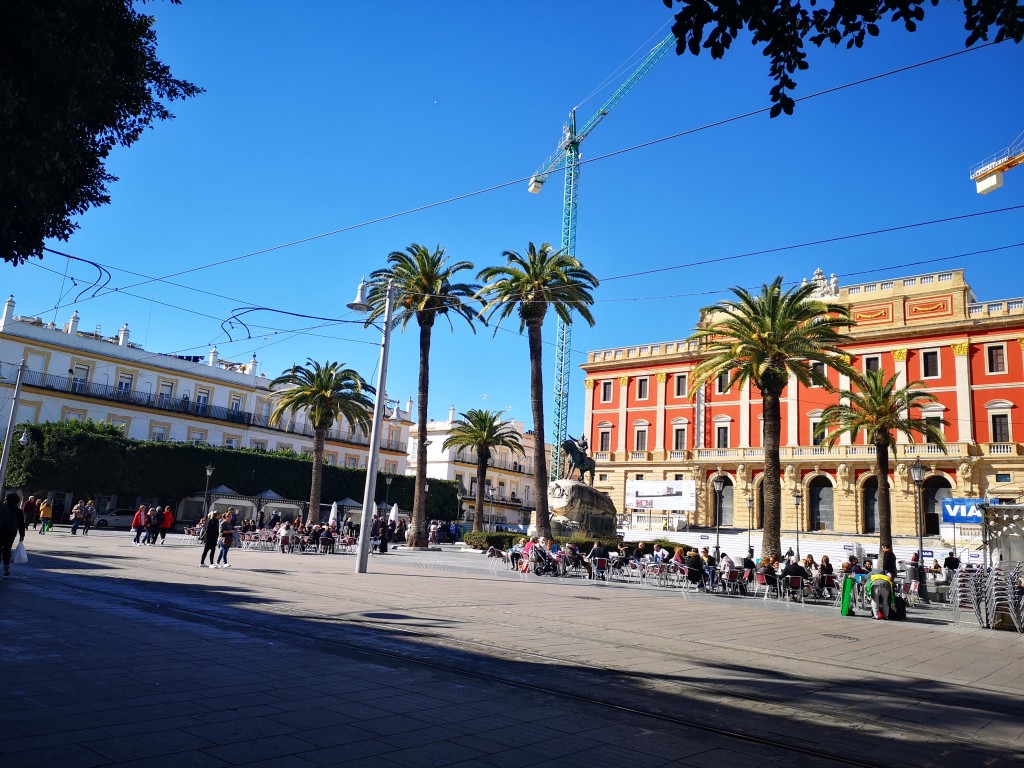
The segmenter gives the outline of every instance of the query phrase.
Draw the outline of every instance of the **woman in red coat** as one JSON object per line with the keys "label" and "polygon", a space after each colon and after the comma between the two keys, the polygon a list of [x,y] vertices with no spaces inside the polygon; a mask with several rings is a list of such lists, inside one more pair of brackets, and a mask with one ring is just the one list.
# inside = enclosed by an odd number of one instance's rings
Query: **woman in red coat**
{"label": "woman in red coat", "polygon": [[146,528],[146,507],[144,504],[139,506],[132,520],[131,526],[135,531],[135,536],[132,543],[137,546],[141,544],[140,539]]}
{"label": "woman in red coat", "polygon": [[164,543],[167,533],[174,526],[174,516],[171,507],[165,506],[161,523],[160,536],[160,544]]}

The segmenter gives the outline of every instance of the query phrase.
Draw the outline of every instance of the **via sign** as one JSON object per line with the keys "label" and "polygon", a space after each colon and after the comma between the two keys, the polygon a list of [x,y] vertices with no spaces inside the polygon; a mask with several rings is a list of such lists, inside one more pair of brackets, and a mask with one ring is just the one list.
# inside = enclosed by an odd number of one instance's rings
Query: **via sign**
{"label": "via sign", "polygon": [[977,524],[982,524],[982,512],[979,506],[984,503],[984,499],[976,498],[959,499],[955,498],[945,498],[941,500],[942,512],[942,521],[946,523]]}

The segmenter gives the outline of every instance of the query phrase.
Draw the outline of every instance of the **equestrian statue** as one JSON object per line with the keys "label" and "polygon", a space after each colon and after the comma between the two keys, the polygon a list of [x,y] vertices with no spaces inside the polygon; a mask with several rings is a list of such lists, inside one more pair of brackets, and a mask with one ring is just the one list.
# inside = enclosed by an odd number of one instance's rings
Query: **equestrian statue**
{"label": "equestrian statue", "polygon": [[569,459],[568,468],[564,479],[572,479],[574,471],[579,470],[579,481],[584,483],[584,473],[590,472],[590,483],[593,487],[596,468],[596,461],[586,454],[587,447],[586,438],[581,436],[578,441],[570,436],[561,443],[563,450]]}

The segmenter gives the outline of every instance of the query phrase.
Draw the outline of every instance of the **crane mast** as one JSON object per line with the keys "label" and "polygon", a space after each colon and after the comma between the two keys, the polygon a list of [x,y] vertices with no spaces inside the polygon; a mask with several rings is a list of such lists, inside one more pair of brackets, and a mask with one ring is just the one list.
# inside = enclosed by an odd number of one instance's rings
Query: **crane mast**
{"label": "crane mast", "polygon": [[[577,133],[575,107],[570,113],[568,122],[564,128],[562,140],[556,149],[530,178],[528,192],[539,193],[549,176],[560,167],[564,168],[562,240],[560,249],[575,257],[576,223],[578,202],[580,167],[580,144],[608,114],[667,52],[675,41],[675,36],[670,34],[651,50],[640,64]],[[548,475],[552,480],[560,478],[563,472],[564,456],[562,445],[567,436],[571,339],[571,325],[559,318],[557,322],[555,359],[553,431],[551,438],[552,452]]]}

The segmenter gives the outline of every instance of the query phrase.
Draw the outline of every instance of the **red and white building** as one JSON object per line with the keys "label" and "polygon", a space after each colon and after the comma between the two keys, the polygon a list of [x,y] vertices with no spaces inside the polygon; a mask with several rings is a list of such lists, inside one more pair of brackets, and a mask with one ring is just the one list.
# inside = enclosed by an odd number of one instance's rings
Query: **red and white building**
{"label": "red and white building", "polygon": [[[853,365],[862,372],[876,368],[899,375],[902,382],[920,381],[938,399],[919,415],[945,422],[946,453],[937,446],[899,436],[896,455],[890,459],[894,535],[917,536],[914,490],[907,467],[919,457],[927,468],[921,495],[926,536],[952,534],[941,525],[940,502],[943,497],[1018,499],[1024,479],[1024,424],[1019,417],[1024,403],[1024,298],[978,302],[961,269],[841,287],[818,270],[813,278],[817,295],[848,306],[856,325],[849,331],[853,339],[845,348]],[[608,493],[624,516],[625,480],[695,480],[698,504],[691,523],[714,525],[714,478],[724,477],[721,526],[744,529],[761,527],[763,464],[761,393],[749,385],[726,389],[727,376],[707,384],[690,397],[688,377],[703,357],[697,343],[685,341],[653,342],[590,352],[586,364],[585,426],[597,469],[596,487]],[[813,433],[822,411],[838,397],[819,387],[805,388],[792,379],[782,396],[780,450],[783,472],[783,529],[849,536],[876,534],[878,477],[873,446],[845,436],[830,450]],[[825,371],[836,389],[850,388],[849,377],[834,371]],[[674,527],[675,518],[656,512],[655,528]],[[802,491],[799,522],[791,493]],[[628,527],[641,527],[640,518],[622,521]]]}

